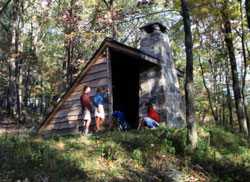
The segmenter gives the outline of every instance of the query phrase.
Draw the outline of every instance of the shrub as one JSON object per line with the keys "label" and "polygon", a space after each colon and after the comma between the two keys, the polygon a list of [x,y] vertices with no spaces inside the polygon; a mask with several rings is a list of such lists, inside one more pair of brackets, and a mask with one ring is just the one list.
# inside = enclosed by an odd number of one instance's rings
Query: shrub
{"label": "shrub", "polygon": [[107,160],[117,160],[119,158],[120,154],[119,155],[119,150],[115,144],[109,143],[104,143],[100,145],[99,145],[97,149],[97,154],[100,155]]}
{"label": "shrub", "polygon": [[143,154],[141,150],[139,149],[135,149],[134,151],[133,149],[132,156],[131,154],[132,159],[136,161],[140,164],[144,163],[143,162]]}
{"label": "shrub", "polygon": [[160,151],[161,149],[161,152],[166,153],[175,154],[175,147],[173,146],[173,142],[170,140],[166,138],[167,139],[164,139],[162,143],[161,147]]}
{"label": "shrub", "polygon": [[197,147],[192,156],[192,160],[195,161],[201,161],[207,158],[208,157],[209,145],[208,141],[203,139],[199,139],[198,142]]}
{"label": "shrub", "polygon": [[175,153],[180,155],[184,155],[185,151],[186,143],[187,130],[185,129],[175,129],[169,132],[172,132],[168,135],[168,139],[172,141],[172,145],[173,145],[175,149]]}

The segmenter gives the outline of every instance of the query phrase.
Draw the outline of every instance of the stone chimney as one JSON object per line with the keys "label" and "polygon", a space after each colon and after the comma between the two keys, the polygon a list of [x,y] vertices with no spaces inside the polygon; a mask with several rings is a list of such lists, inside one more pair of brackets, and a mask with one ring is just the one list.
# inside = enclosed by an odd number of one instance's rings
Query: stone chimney
{"label": "stone chimney", "polygon": [[154,68],[149,71],[145,72],[140,75],[141,84],[141,88],[140,92],[141,96],[140,103],[144,102],[149,99],[155,104],[157,110],[160,112],[162,120],[167,122],[168,126],[173,127],[179,128],[185,126],[185,121],[183,112],[184,110],[183,108],[184,104],[183,99],[180,93],[179,86],[176,69],[171,55],[171,50],[169,44],[168,37],[166,33],[166,27],[162,24],[158,22],[154,22],[146,25],[140,28],[143,33],[143,36],[140,43],[140,49],[141,51],[158,59],[159,60],[160,68]]}

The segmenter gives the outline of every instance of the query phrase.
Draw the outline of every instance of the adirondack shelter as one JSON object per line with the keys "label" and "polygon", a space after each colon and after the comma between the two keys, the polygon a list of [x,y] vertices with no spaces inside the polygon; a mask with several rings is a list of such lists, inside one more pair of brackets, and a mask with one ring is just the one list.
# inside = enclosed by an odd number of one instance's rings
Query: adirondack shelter
{"label": "adirondack shelter", "polygon": [[[106,122],[110,122],[113,110],[119,110],[124,112],[128,121],[133,128],[137,128],[139,117],[146,114],[145,103],[149,101],[155,102],[162,119],[172,125],[180,126],[180,122],[184,121],[180,112],[180,92],[179,94],[177,75],[173,63],[168,63],[171,58],[169,51],[169,46],[165,51],[166,42],[156,39],[164,33],[165,27],[159,23],[153,23],[141,28],[146,35],[141,42],[141,49],[137,49],[127,46],[109,38],[106,38],[79,75],[73,84],[59,101],[52,111],[42,123],[39,128],[38,134],[48,134],[79,133],[79,124],[82,118],[82,110],[80,101],[80,97],[84,86],[87,85],[92,88],[92,95],[95,95],[95,88],[102,87],[108,89],[108,101],[105,105],[106,118]],[[162,54],[166,54],[168,57],[164,56],[167,60],[162,60]],[[153,46],[155,45],[152,40],[157,41],[158,48]],[[155,50],[161,53],[154,54]],[[151,51],[146,50],[148,47]]]}

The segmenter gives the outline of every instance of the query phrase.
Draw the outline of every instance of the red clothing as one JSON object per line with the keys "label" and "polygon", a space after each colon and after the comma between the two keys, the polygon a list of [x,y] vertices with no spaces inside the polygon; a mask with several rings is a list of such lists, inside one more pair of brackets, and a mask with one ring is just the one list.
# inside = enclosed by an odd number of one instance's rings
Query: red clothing
{"label": "red clothing", "polygon": [[159,123],[160,121],[160,115],[152,108],[154,107],[150,107],[148,110],[148,117],[152,118],[154,120]]}
{"label": "red clothing", "polygon": [[92,108],[91,103],[91,99],[89,94],[83,94],[80,98],[81,104],[83,108],[87,108],[89,110],[93,109]]}

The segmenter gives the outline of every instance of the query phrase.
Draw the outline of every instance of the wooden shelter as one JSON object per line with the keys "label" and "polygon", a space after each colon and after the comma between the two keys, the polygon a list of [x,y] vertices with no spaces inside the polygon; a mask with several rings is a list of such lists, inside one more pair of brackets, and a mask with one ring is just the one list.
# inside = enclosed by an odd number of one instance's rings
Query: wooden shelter
{"label": "wooden shelter", "polygon": [[108,88],[109,91],[108,96],[108,102],[105,106],[105,110],[107,114],[106,118],[107,122],[111,119],[112,110],[119,110],[124,111],[126,116],[132,127],[137,127],[141,100],[140,93],[141,83],[140,75],[150,69],[160,69],[159,59],[153,57],[137,49],[127,46],[109,38],[106,38],[90,60],[83,69],[71,87],[67,91],[44,121],[41,124],[37,133],[45,135],[49,134],[78,133],[79,131],[79,126],[82,116],[82,110],[80,100],[80,96],[85,85],[91,86],[94,95],[95,88],[100,87]]}

